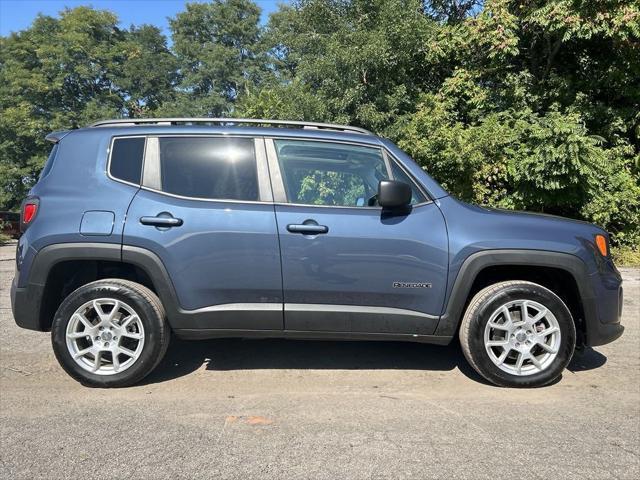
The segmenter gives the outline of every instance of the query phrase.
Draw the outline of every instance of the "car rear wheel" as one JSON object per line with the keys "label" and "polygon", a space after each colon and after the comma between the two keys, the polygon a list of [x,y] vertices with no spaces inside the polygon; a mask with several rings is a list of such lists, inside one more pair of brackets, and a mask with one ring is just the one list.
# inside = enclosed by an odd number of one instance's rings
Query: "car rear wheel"
{"label": "car rear wheel", "polygon": [[465,313],[459,333],[464,355],[475,370],[487,380],[499,386],[512,387],[535,387],[549,384],[558,378],[573,356],[576,340],[575,326],[570,312],[562,300],[550,290],[540,285],[524,281],[507,281],[492,285],[478,292],[471,301]]}
{"label": "car rear wheel", "polygon": [[155,368],[164,355],[169,344],[170,332],[161,302],[151,290],[134,282],[117,279],[107,279],[89,283],[71,293],[63,302],[56,313],[52,327],[52,343],[58,361],[67,373],[84,385],[96,387],[119,387],[131,385],[141,380]]}

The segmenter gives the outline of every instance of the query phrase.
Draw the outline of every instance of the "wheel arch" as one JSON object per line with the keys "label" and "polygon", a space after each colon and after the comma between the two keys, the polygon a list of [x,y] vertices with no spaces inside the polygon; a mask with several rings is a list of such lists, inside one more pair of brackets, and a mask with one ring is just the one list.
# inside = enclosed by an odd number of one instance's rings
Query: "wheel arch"
{"label": "wheel arch", "polygon": [[490,250],[475,253],[466,259],[458,271],[446,301],[445,311],[441,317],[435,335],[452,336],[457,333],[464,313],[472,297],[483,288],[491,284],[506,280],[522,280],[531,281],[548,288],[561,297],[572,313],[578,334],[578,342],[583,344],[586,331],[584,299],[594,296],[589,290],[587,267],[581,259],[573,255],[564,253],[534,250]]}
{"label": "wheel arch", "polygon": [[50,245],[39,251],[34,261],[29,276],[28,285],[32,291],[40,293],[34,299],[34,313],[38,319],[37,329],[45,331],[50,329],[54,314],[64,298],[75,289],[92,281],[108,278],[118,278],[137,282],[152,290],[160,299],[169,316],[177,308],[176,295],[169,276],[159,258],[151,252],[142,248],[103,243],[71,243]]}

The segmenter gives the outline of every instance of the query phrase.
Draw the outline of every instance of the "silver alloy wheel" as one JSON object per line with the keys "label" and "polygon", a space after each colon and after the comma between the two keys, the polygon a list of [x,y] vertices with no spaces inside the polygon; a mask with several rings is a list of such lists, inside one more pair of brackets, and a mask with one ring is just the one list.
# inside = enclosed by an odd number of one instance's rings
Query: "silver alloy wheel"
{"label": "silver alloy wheel", "polygon": [[518,300],[506,303],[495,310],[486,325],[484,335],[485,348],[490,358],[497,367],[510,374],[520,376],[532,375],[548,368],[556,358],[560,347],[561,337],[560,327],[556,318],[550,310],[540,303],[529,300]]}
{"label": "silver alloy wheel", "polygon": [[144,347],[145,335],[144,328],[141,320],[132,307],[122,301],[110,298],[101,298],[87,302],[77,309],[71,317],[66,330],[66,342],[68,350],[75,362],[83,369],[97,375],[112,375],[123,372],[132,366],[139,357]]}

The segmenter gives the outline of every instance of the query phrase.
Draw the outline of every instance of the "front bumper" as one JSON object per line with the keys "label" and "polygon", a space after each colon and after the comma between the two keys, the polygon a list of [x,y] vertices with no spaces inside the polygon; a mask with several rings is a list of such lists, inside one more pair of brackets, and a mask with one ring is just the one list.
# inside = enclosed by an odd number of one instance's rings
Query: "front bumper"
{"label": "front bumper", "polygon": [[589,346],[598,346],[612,342],[621,336],[624,331],[624,326],[620,324],[622,315],[623,296],[622,277],[610,260],[604,265],[600,265],[598,271],[588,276],[588,281],[591,287],[592,295],[583,298],[583,305],[585,317],[585,344]]}

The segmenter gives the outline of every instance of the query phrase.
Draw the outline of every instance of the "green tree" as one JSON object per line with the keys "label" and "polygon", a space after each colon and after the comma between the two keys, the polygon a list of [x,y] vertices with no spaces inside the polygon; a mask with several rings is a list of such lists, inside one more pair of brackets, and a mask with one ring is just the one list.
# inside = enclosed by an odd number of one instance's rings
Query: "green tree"
{"label": "green tree", "polygon": [[173,95],[172,87],[176,74],[175,60],[166,47],[166,40],[155,27],[145,26],[128,30],[119,29],[116,17],[112,13],[85,7],[64,10],[58,18],[38,16],[30,28],[0,39],[0,164],[0,206],[9,209],[16,208],[38,176],[50,149],[43,137],[51,131],[76,128],[101,118],[152,115],[161,103]]}
{"label": "green tree", "polygon": [[264,113],[300,116],[308,112],[317,114],[316,118],[360,125],[381,131],[399,115],[412,110],[423,85],[438,81],[430,66],[429,56],[424,46],[438,24],[424,15],[422,3],[417,0],[355,0],[350,2],[339,0],[304,0],[291,7],[285,7],[271,17],[264,39],[274,59],[275,79],[281,83],[275,86],[266,85],[259,92],[249,92],[248,98],[242,102],[241,111],[257,115]]}
{"label": "green tree", "polygon": [[251,0],[214,0],[209,3],[190,3],[186,5],[186,10],[170,20],[171,31],[182,80],[179,86],[177,99],[164,107],[167,113],[195,116],[222,116],[231,112],[238,96],[247,88],[247,84],[258,83],[264,63],[264,54],[260,49],[260,9]]}

